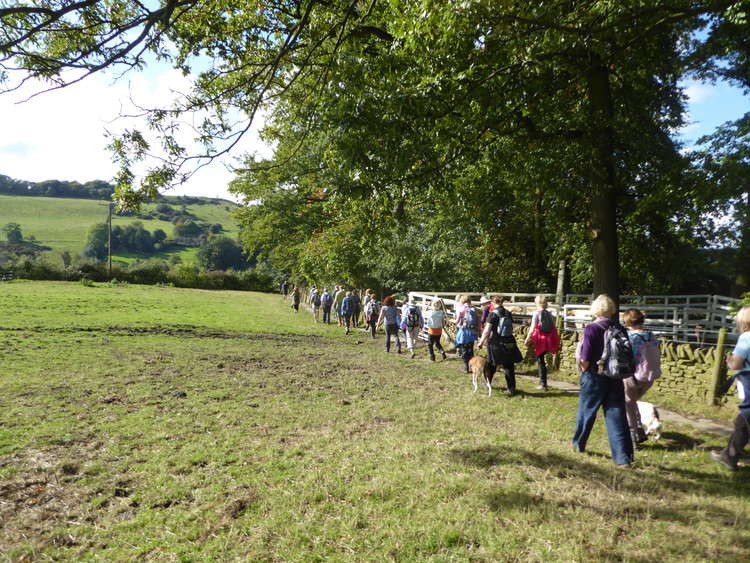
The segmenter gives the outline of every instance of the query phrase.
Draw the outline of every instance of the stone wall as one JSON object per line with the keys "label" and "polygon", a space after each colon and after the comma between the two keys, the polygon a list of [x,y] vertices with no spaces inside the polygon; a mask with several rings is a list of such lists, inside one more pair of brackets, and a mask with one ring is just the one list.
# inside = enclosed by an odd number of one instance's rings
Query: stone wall
{"label": "stone wall", "polygon": [[[669,342],[662,342],[661,348],[662,356],[662,377],[657,379],[649,394],[655,399],[661,395],[683,400],[687,403],[699,402],[705,404],[711,392],[713,366],[716,360],[716,348],[697,348],[688,344],[676,344]],[[559,357],[547,356],[548,368],[551,378],[578,383],[578,376],[575,364],[575,351],[580,334],[572,332],[567,332],[562,334]],[[530,347],[526,351],[524,363],[528,370],[533,370],[536,366],[536,360],[533,351]],[[522,326],[515,329],[516,338],[521,346],[527,333],[528,327]]]}

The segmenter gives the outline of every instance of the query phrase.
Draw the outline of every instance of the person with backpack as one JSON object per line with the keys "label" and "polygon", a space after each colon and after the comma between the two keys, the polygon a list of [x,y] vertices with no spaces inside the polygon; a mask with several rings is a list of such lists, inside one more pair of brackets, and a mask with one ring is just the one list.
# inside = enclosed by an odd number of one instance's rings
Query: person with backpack
{"label": "person with backpack", "polygon": [[410,351],[412,360],[416,355],[415,350],[418,342],[418,338],[424,324],[424,319],[420,307],[415,304],[413,300],[409,298],[404,308],[404,312],[402,316],[402,325],[406,338],[406,348]]}
{"label": "person with backpack", "polygon": [[375,296],[374,292],[368,296],[369,298],[365,306],[365,317],[367,329],[371,330],[371,335],[374,340],[376,337],[376,329],[381,309],[381,305]]}
{"label": "person with backpack", "polygon": [[352,316],[354,312],[355,308],[355,304],[352,293],[351,291],[347,291],[346,295],[342,301],[341,306],[341,315],[344,319],[344,323],[347,335],[350,334],[350,328],[352,320]]}
{"label": "person with backpack", "polygon": [[442,299],[438,299],[432,303],[431,309],[428,313],[425,323],[428,331],[428,348],[431,361],[435,361],[435,354],[434,349],[436,346],[442,356],[443,360],[446,360],[446,354],[441,344],[441,338],[443,329],[445,325],[445,307]]}
{"label": "person with backpack", "polygon": [[344,317],[341,311],[341,305],[345,297],[346,292],[343,286],[338,286],[338,290],[334,297],[332,308],[337,318],[339,327],[344,327]]}
{"label": "person with backpack", "polygon": [[321,297],[321,305],[323,313],[322,319],[323,323],[327,324],[331,323],[330,317],[333,300],[333,296],[324,287],[323,293]]}
{"label": "person with backpack", "polygon": [[312,292],[310,296],[310,303],[312,308],[313,318],[315,323],[317,323],[319,319],[321,304],[321,296],[317,289],[318,288],[313,288]]}
{"label": "person with backpack", "polygon": [[535,299],[535,303],[537,307],[537,311],[533,313],[530,327],[523,345],[527,346],[531,343],[533,346],[538,365],[539,381],[538,389],[548,391],[547,379],[546,354],[557,354],[560,344],[560,338],[555,324],[555,320],[552,314],[548,309],[548,301],[546,297],[542,295],[538,295]]}
{"label": "person with backpack", "polygon": [[740,335],[731,355],[727,359],[727,367],[731,370],[737,370],[737,373],[726,382],[723,391],[727,392],[732,384],[736,382],[737,395],[740,401],[739,413],[734,422],[734,430],[729,439],[728,445],[724,449],[710,452],[712,459],[733,471],[738,470],[738,461],[750,438],[750,306],[743,306],[736,316],[736,324]]}
{"label": "person with backpack", "polygon": [[637,403],[651,387],[656,379],[661,376],[661,357],[659,341],[652,332],[644,329],[645,317],[642,311],[635,308],[629,308],[623,314],[623,321],[628,330],[628,336],[632,346],[636,364],[635,376],[624,379],[625,402],[627,418],[631,437],[634,447],[646,440],[646,433],[642,425]]}
{"label": "person with backpack", "polygon": [[516,395],[515,363],[519,362],[523,359],[513,333],[513,318],[511,312],[503,306],[504,300],[503,296],[493,296],[493,311],[489,316],[478,345],[480,349],[488,342],[488,363],[493,376],[499,367],[503,366],[508,395],[512,396]]}
{"label": "person with backpack", "polygon": [[456,334],[455,343],[458,354],[463,360],[466,373],[470,373],[469,362],[474,355],[474,344],[477,339],[478,317],[477,313],[472,304],[469,296],[465,295],[460,297],[460,305],[456,320]]}
{"label": "person with backpack", "polygon": [[386,296],[383,301],[383,305],[380,311],[377,322],[377,326],[384,322],[385,326],[386,340],[384,351],[390,353],[391,340],[391,336],[395,336],[395,341],[397,348],[397,352],[401,354],[401,344],[399,338],[400,312],[392,296]]}
{"label": "person with backpack", "polygon": [[572,446],[575,451],[584,452],[599,409],[603,408],[608,438],[612,457],[615,464],[620,467],[629,467],[634,458],[633,444],[629,432],[626,413],[623,379],[634,374],[635,366],[632,348],[624,328],[612,319],[616,311],[615,303],[609,296],[601,294],[592,302],[591,311],[594,321],[585,327],[577,357],[581,372],[579,397]]}
{"label": "person with backpack", "polygon": [[294,308],[295,312],[299,312],[299,308],[301,297],[301,295],[299,287],[295,286],[292,293],[292,307]]}

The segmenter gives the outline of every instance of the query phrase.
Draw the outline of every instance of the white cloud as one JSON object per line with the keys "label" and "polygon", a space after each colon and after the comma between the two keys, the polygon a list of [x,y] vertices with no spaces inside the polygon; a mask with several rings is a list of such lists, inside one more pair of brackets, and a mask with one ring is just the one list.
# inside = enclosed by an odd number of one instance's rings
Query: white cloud
{"label": "white cloud", "polygon": [[688,103],[693,104],[699,104],[715,96],[718,90],[715,86],[709,84],[697,83],[690,83],[685,89],[685,94],[688,98]]}
{"label": "white cloud", "polygon": [[[152,69],[147,73],[131,74],[115,83],[102,76],[94,76],[66,88],[40,95],[21,103],[16,103],[43,87],[37,82],[22,91],[0,96],[0,121],[3,125],[0,140],[0,173],[22,180],[37,181],[52,179],[86,181],[96,179],[111,180],[116,169],[106,148],[108,141],[104,131],[118,132],[127,127],[145,129],[143,122],[136,119],[117,116],[137,113],[130,101],[131,97],[142,107],[158,107],[174,97],[174,90],[188,92],[189,80],[176,70],[166,69]],[[227,169],[242,153],[254,151],[267,156],[270,151],[258,138],[256,132],[246,135],[231,154],[198,171],[187,183],[168,193],[211,196],[228,198],[227,185],[234,175]],[[187,131],[181,140],[188,142],[191,137]]]}

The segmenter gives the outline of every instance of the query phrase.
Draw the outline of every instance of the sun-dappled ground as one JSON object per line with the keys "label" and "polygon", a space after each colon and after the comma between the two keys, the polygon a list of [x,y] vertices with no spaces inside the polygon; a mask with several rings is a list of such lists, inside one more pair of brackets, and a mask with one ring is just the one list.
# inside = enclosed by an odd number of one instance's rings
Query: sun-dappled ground
{"label": "sun-dappled ground", "polygon": [[646,444],[632,470],[615,469],[609,458],[603,422],[597,423],[587,455],[574,454],[569,445],[577,397],[562,392],[533,392],[534,380],[521,378],[522,396],[504,397],[498,380],[492,398],[472,393],[469,376],[459,373],[459,361],[429,363],[423,348],[416,360],[382,352],[382,345],[358,331],[347,338],[336,328],[313,324],[309,314],[294,314],[278,296],[151,287],[17,282],[0,284],[0,555],[10,560],[266,560],[285,561],[334,560],[615,561],[730,561],[750,558],[748,471],[730,474],[710,461],[706,450],[723,445],[723,440],[683,427],[666,427],[663,441]]}

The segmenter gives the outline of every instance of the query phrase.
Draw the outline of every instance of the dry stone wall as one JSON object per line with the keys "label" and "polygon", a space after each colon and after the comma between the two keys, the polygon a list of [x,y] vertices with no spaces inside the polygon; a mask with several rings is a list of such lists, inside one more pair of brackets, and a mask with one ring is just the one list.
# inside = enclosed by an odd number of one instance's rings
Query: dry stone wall
{"label": "dry stone wall", "polygon": [[[657,379],[649,394],[651,400],[655,400],[661,395],[682,399],[688,403],[698,402],[705,403],[711,393],[713,367],[716,360],[716,348],[697,348],[689,344],[676,344],[669,342],[662,342],[662,377]],[[556,357],[547,356],[548,368],[552,378],[577,383],[579,379],[575,363],[575,352],[580,335],[574,332],[562,333],[560,354]],[[530,370],[537,366],[533,351],[530,347],[526,352],[524,362]],[[527,333],[528,327],[523,326],[515,328],[516,339],[521,345]]]}

